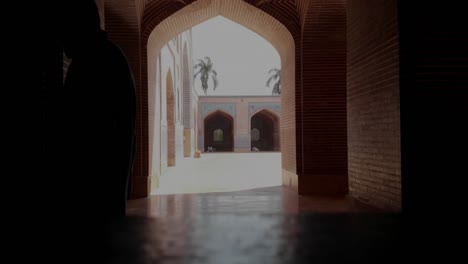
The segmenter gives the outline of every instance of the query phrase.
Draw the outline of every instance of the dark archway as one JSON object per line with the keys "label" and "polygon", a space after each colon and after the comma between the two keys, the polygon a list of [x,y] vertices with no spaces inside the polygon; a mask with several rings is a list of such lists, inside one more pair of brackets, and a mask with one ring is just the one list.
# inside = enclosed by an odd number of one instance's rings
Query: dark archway
{"label": "dark archway", "polygon": [[234,140],[233,134],[234,128],[234,122],[233,118],[229,115],[221,111],[217,111],[207,116],[204,120],[204,150],[206,151],[209,146],[214,147],[217,152],[233,152]]}
{"label": "dark archway", "polygon": [[251,133],[251,147],[256,148],[260,151],[280,151],[279,118],[274,114],[267,110],[262,110],[254,114],[251,118],[251,125],[250,129]]}

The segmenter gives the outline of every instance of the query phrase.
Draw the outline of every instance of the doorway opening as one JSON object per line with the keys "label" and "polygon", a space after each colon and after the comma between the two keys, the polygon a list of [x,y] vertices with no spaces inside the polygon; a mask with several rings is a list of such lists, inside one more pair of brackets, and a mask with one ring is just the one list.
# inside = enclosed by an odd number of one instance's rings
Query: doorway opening
{"label": "doorway opening", "polygon": [[251,136],[251,143],[252,149],[255,149],[255,151],[280,151],[279,117],[271,111],[267,110],[262,110],[251,116],[251,126],[250,124]]}
{"label": "doorway opening", "polygon": [[204,148],[206,152],[232,152],[234,148],[233,142],[234,142],[233,134],[234,128],[234,121],[232,117],[228,114],[221,111],[216,111],[205,118],[204,123],[204,140],[205,146]]}

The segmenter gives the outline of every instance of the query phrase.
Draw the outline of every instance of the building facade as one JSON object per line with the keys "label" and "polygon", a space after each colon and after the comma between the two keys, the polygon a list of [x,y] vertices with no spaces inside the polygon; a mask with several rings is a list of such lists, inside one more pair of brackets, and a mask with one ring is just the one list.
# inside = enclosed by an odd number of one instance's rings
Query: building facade
{"label": "building facade", "polygon": [[280,151],[280,114],[281,100],[279,96],[199,96],[197,123],[200,124],[197,131],[198,141],[198,149],[206,152],[209,147],[214,147],[215,151],[236,152],[267,151]]}

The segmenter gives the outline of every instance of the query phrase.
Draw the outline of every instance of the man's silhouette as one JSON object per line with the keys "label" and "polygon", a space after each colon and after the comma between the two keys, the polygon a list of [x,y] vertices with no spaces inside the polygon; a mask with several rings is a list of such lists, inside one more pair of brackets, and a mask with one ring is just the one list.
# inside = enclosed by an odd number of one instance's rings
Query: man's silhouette
{"label": "man's silhouette", "polygon": [[72,59],[66,77],[63,90],[58,96],[58,119],[59,126],[57,139],[62,140],[58,160],[62,164],[63,177],[67,177],[64,188],[69,191],[70,204],[78,216],[103,217],[125,216],[127,192],[133,162],[136,101],[134,80],[126,58],[120,49],[108,39],[106,33],[100,29],[100,19],[97,7],[93,0],[67,1],[63,33],[63,46],[66,56]]}

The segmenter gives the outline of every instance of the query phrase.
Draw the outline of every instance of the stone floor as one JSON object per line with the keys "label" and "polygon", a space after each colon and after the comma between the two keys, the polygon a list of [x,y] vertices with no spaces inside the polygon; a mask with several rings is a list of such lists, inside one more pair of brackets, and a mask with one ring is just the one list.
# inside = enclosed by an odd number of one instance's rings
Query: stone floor
{"label": "stone floor", "polygon": [[108,228],[111,244],[105,260],[110,263],[273,263],[394,263],[402,259],[403,246],[401,216],[397,214],[385,214],[360,204],[356,204],[347,198],[339,199],[298,196],[290,189],[279,186],[229,192],[218,192],[195,194],[154,195],[149,198],[129,201],[128,218],[116,222]]}
{"label": "stone floor", "polygon": [[[402,217],[398,214],[387,214],[355,202],[348,198],[326,198],[299,196],[292,190],[281,186],[274,186],[280,184],[280,153],[262,153],[254,159],[252,154],[204,154],[202,159],[187,159],[178,163],[178,167],[170,169],[162,179],[161,187],[148,198],[128,201],[128,217],[106,225],[105,243],[96,243],[96,251],[103,255],[102,263],[189,263],[212,264],[309,263],[401,263],[403,254]],[[271,175],[257,177],[267,170]]]}
{"label": "stone floor", "polygon": [[[263,187],[277,185],[278,176],[254,180],[257,172],[265,170],[279,171],[280,157],[277,153],[265,153],[264,159],[252,159],[252,155],[236,155],[237,168],[228,167],[227,161],[228,155],[220,154],[206,155],[196,162],[200,169],[208,165],[208,172],[200,176],[209,185],[199,185],[203,181],[193,179],[195,170],[189,166],[179,166],[180,175],[172,174],[176,170],[168,171],[167,188],[159,191],[176,193],[153,195],[144,199],[131,200],[128,204],[127,218],[103,222],[91,217],[71,225],[69,219],[56,219],[57,224],[64,224],[62,239],[52,240],[45,235],[42,241],[54,241],[41,243],[54,250],[57,257],[59,253],[63,255],[58,263],[92,263],[127,264],[174,263],[215,264],[336,263],[402,263],[406,240],[403,236],[402,215],[383,213],[373,208],[358,204],[347,198],[327,198],[298,196],[295,192],[283,186]],[[219,190],[227,190],[228,183],[235,183],[231,191],[215,192]],[[176,184],[180,179],[186,186],[177,189]],[[244,183],[253,183],[253,189]],[[205,193],[189,193],[201,190]],[[228,180],[236,175],[236,180]],[[272,159],[279,159],[276,164]],[[186,177],[192,177],[188,182]]]}
{"label": "stone floor", "polygon": [[127,211],[128,215],[153,217],[195,217],[200,215],[233,213],[236,214],[267,214],[296,215],[306,213],[345,213],[368,212],[376,212],[376,209],[359,204],[348,198],[323,198],[303,196],[299,196],[293,191],[285,187],[278,186],[274,187],[258,188],[248,190],[227,192],[219,192],[192,194],[153,195],[148,198],[129,201]]}

